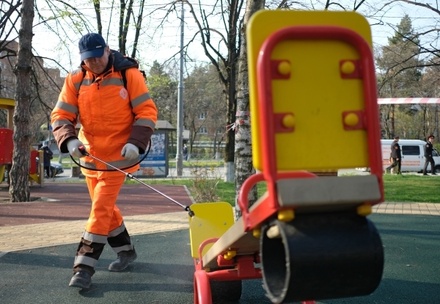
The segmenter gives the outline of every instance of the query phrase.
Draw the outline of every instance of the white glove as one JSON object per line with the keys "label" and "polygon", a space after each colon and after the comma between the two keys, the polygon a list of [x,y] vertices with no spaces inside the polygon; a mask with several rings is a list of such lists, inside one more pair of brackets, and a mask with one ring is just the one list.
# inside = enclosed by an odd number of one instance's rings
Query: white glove
{"label": "white glove", "polygon": [[130,143],[128,143],[122,148],[121,153],[121,154],[125,159],[130,160],[135,160],[139,158],[139,148],[136,146]]}
{"label": "white glove", "polygon": [[76,139],[70,139],[67,143],[67,148],[71,156],[74,157],[79,158],[85,156],[79,149],[81,146],[84,150],[84,145],[80,140]]}

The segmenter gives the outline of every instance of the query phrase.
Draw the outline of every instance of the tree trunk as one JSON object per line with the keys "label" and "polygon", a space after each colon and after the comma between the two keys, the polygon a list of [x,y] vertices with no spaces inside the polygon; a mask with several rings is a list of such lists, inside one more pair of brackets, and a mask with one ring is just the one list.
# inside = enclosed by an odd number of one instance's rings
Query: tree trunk
{"label": "tree trunk", "polygon": [[23,0],[21,11],[21,27],[19,33],[19,45],[17,63],[14,72],[16,76],[16,91],[15,95],[16,105],[13,117],[14,129],[13,142],[14,140],[13,160],[10,175],[10,184],[9,191],[12,202],[24,202],[30,200],[30,192],[28,182],[29,165],[30,157],[31,135],[30,111],[31,101],[31,76],[32,48],[32,27],[34,15],[34,0]]}
{"label": "tree trunk", "polygon": [[226,175],[225,181],[230,182],[234,182],[235,168],[235,139],[237,128],[238,127],[236,114],[237,110],[237,72],[241,50],[237,49],[238,29],[238,21],[239,12],[237,11],[240,1],[235,1],[231,8],[233,8],[229,14],[229,24],[228,28],[229,30],[227,42],[228,48],[228,57],[227,70],[228,79],[226,87],[227,96],[228,114],[227,118],[228,120],[227,125],[234,124],[235,128],[231,129],[227,134],[226,139],[226,153],[225,157]]}
{"label": "tree trunk", "polygon": [[390,117],[391,121],[391,133],[392,139],[395,135],[396,137],[395,126],[395,105],[393,105],[395,104],[391,105],[391,113]]}
{"label": "tree trunk", "polygon": [[[241,38],[242,45],[240,49],[239,64],[237,82],[237,100],[235,146],[235,171],[236,193],[236,201],[235,208],[236,218],[242,215],[237,202],[239,193],[242,185],[247,178],[255,172],[252,161],[250,114],[249,103],[249,88],[247,54],[247,46],[246,27],[251,16],[257,11],[264,8],[265,0],[248,0],[246,10],[244,25],[241,31],[242,39]],[[257,188],[255,187],[249,194],[248,198],[251,205],[257,198]]]}
{"label": "tree trunk", "polygon": [[[236,124],[234,128],[230,128],[226,134],[225,149],[225,177],[224,181],[229,182],[234,182],[234,174],[235,170],[234,165],[235,154],[234,151],[236,131],[237,126]],[[228,100],[227,113],[228,113],[227,118],[227,126],[235,123],[236,108],[235,95],[231,100],[231,94],[227,96]],[[235,83],[229,82],[229,86],[228,88],[230,91],[233,87],[235,93],[236,86],[235,88]]]}

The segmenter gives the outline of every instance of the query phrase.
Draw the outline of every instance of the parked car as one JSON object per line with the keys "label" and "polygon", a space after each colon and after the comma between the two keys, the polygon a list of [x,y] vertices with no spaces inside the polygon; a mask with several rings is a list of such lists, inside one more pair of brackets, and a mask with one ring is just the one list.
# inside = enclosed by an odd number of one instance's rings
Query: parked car
{"label": "parked car", "polygon": [[[421,140],[407,139],[400,139],[398,143],[401,147],[402,158],[401,169],[402,172],[422,172],[424,165],[425,161],[424,152],[424,146],[426,142]],[[382,159],[384,171],[390,164],[390,147],[393,140],[381,140],[382,152]],[[433,154],[433,158],[435,162],[435,168],[438,173],[440,170],[440,157],[438,151],[434,149]],[[428,165],[428,172],[431,168]]]}
{"label": "parked car", "polygon": [[60,163],[52,162],[51,163],[50,169],[51,171],[51,177],[54,177],[58,175],[63,173],[64,171],[62,165]]}

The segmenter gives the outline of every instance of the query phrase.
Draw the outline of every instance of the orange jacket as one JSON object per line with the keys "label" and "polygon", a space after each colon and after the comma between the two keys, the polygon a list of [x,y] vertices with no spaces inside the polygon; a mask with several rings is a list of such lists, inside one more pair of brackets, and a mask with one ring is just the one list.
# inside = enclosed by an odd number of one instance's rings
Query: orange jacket
{"label": "orange jacket", "polygon": [[[137,161],[130,162],[121,156],[121,150],[126,143],[131,143],[139,147],[140,153],[144,153],[157,121],[157,109],[153,101],[150,97],[148,89],[143,76],[139,70],[135,68],[126,69],[125,73],[127,84],[127,89],[125,89],[120,70],[124,68],[124,64],[129,64],[125,58],[119,53],[112,51],[111,59],[112,67],[101,75],[95,75],[82,64],[82,69],[86,70],[85,76],[81,69],[69,74],[66,78],[57,103],[51,114],[51,122],[54,136],[62,153],[67,153],[67,140],[77,136],[75,128],[80,118],[81,126],[78,137],[89,153],[119,168],[128,168]],[[90,169],[111,169],[101,163],[96,161],[89,157],[82,157],[81,164]],[[129,172],[137,171],[138,166],[130,167]]]}

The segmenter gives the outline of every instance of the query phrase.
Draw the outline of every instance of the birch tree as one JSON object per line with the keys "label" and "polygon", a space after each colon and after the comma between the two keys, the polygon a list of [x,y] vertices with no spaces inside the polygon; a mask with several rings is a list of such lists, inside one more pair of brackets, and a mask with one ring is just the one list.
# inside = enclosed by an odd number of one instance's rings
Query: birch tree
{"label": "birch tree", "polygon": [[[241,44],[239,62],[237,85],[237,120],[235,136],[235,167],[236,193],[238,194],[244,181],[255,172],[252,162],[252,150],[250,118],[249,93],[249,81],[247,55],[247,50],[246,27],[251,17],[255,12],[264,8],[265,4],[265,0],[248,0],[247,3],[243,26],[241,29]],[[248,198],[251,203],[257,200],[257,188],[254,188],[249,194]],[[235,210],[236,218],[242,214],[236,201]],[[237,194],[236,200],[239,198]]]}

